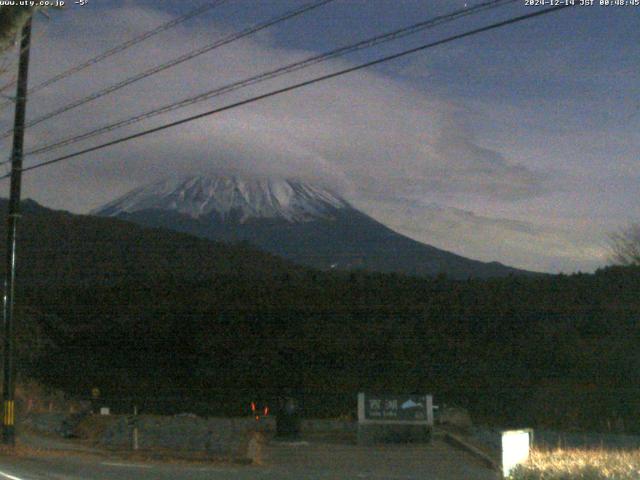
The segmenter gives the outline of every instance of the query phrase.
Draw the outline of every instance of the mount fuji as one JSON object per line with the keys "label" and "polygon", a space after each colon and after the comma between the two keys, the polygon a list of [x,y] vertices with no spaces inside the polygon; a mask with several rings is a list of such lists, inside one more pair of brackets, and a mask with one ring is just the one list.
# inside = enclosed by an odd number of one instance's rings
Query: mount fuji
{"label": "mount fuji", "polygon": [[301,264],[321,269],[363,270],[433,276],[441,273],[457,279],[497,277],[527,272],[493,262],[487,263],[469,259],[413,240],[390,229],[352,206],[342,197],[317,185],[284,178],[254,178],[229,175],[195,176],[166,179],[138,188],[92,212],[93,215],[115,217],[150,227],[165,228],[223,242],[248,242],[261,249]]}

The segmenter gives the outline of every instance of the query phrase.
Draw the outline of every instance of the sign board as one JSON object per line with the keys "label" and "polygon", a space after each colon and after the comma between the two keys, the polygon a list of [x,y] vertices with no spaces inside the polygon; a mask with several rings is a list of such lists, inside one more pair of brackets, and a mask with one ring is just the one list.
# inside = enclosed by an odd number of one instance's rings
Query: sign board
{"label": "sign board", "polygon": [[361,393],[358,396],[358,417],[359,423],[385,423],[433,425],[433,400],[432,395],[376,395]]}

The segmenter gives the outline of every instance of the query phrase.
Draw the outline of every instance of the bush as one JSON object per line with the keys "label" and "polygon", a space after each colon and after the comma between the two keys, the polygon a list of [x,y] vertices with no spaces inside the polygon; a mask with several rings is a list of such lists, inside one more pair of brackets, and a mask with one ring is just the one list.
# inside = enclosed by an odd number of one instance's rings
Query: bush
{"label": "bush", "polygon": [[640,450],[619,451],[603,450],[558,449],[553,451],[532,451],[530,458],[526,463],[515,468],[509,478],[514,480],[637,480],[640,476]]}

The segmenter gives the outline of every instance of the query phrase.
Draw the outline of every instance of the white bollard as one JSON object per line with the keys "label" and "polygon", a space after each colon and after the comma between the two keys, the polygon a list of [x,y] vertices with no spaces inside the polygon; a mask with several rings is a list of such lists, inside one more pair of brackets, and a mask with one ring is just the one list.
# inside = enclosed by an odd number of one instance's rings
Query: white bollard
{"label": "white bollard", "polygon": [[531,429],[502,431],[502,467],[503,475],[506,479],[515,467],[528,459],[531,439]]}

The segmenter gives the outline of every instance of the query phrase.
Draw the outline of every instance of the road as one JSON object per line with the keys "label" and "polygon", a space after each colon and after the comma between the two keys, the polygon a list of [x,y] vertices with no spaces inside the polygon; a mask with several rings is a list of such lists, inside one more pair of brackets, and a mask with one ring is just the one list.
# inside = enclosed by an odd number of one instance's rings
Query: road
{"label": "road", "polygon": [[264,450],[264,465],[202,464],[139,462],[67,453],[63,455],[59,452],[54,455],[20,456],[0,455],[0,480],[134,480],[181,480],[246,480],[253,479],[276,480],[302,479],[315,480],[344,479],[399,480],[495,480],[500,477],[495,471],[489,470],[473,457],[435,439],[430,445],[402,445],[367,447],[351,445],[301,442],[289,444],[271,444]]}

